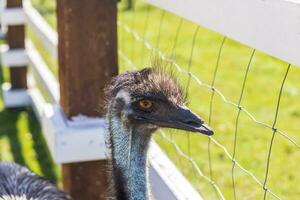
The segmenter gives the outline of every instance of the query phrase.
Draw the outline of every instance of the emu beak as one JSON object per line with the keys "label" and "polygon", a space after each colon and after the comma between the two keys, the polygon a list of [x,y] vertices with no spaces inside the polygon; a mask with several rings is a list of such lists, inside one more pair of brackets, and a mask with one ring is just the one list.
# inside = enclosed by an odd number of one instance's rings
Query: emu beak
{"label": "emu beak", "polygon": [[213,135],[214,133],[212,129],[207,125],[206,125],[202,119],[186,107],[178,107],[171,110],[168,119],[165,121],[161,121],[160,126],[164,127],[173,128],[184,130],[188,131],[197,132],[207,135]]}

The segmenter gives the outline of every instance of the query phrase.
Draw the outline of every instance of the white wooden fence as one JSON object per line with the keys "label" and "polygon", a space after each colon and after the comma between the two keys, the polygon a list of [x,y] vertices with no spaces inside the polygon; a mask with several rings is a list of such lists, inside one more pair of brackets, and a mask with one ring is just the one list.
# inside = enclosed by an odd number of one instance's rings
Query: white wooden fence
{"label": "white wooden fence", "polygon": [[176,14],[177,15],[194,22],[235,40],[292,64],[300,66],[300,0],[294,0],[214,0],[146,0],[148,3]]}

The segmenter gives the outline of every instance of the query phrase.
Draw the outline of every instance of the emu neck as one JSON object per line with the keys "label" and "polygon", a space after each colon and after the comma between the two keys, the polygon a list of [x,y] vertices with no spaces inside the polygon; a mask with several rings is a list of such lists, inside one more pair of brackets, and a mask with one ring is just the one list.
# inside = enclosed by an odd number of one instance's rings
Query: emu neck
{"label": "emu neck", "polygon": [[123,123],[122,122],[119,116],[114,116],[109,119],[110,136],[112,148],[113,174],[116,195],[118,200],[145,200],[149,199],[148,188],[148,174],[146,164],[147,166],[147,151],[150,139],[151,139],[151,133],[146,133],[141,130],[134,127],[131,127]]}

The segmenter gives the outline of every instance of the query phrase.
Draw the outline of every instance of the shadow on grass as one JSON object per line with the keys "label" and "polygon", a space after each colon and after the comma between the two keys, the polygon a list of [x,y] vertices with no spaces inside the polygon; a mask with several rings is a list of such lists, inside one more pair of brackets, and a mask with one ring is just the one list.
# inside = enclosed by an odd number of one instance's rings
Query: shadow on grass
{"label": "shadow on grass", "polygon": [[14,156],[14,160],[19,164],[27,166],[24,157],[22,153],[22,144],[19,139],[18,136],[17,122],[19,117],[19,114],[25,109],[6,109],[1,112],[0,113],[0,136],[1,138],[6,136],[9,140],[12,155]]}
{"label": "shadow on grass", "polygon": [[19,117],[22,112],[27,112],[28,114],[27,120],[29,132],[32,136],[33,144],[32,148],[36,153],[36,157],[37,161],[40,165],[41,171],[44,177],[54,183],[57,183],[56,167],[54,163],[48,150],[47,145],[43,137],[42,131],[39,122],[36,118],[32,110],[24,108],[16,108],[12,109],[6,109],[0,112],[0,138],[7,137],[11,148],[10,149],[14,159],[14,161],[24,166],[28,167],[28,163],[26,163],[24,156],[24,152],[22,152],[22,140],[27,138],[19,138],[17,124]]}
{"label": "shadow on grass", "polygon": [[42,130],[38,120],[32,110],[33,109],[29,109],[28,112],[28,123],[29,131],[32,136],[33,142],[33,147],[36,153],[37,157],[37,159],[41,167],[42,172],[45,178],[49,180],[54,183],[57,183],[57,181],[56,166],[53,161],[50,153],[48,149],[47,144],[43,136]]}

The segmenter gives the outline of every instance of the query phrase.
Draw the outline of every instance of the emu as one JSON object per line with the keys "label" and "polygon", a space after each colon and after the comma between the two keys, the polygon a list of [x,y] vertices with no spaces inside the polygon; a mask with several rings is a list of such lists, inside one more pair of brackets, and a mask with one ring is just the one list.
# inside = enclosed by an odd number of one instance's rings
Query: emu
{"label": "emu", "polygon": [[[147,163],[147,151],[153,133],[160,127],[172,128],[202,133],[208,135],[212,135],[213,131],[195,114],[185,106],[182,91],[175,78],[164,70],[157,68],[147,68],[139,71],[130,71],[115,77],[105,89],[107,116],[109,135],[109,139],[112,157],[112,167],[113,193],[111,198],[119,200],[147,200],[150,198]],[[0,200],[71,200],[71,197],[66,194],[52,184],[31,172],[26,168],[13,163],[2,162],[0,165]]]}
{"label": "emu", "polygon": [[71,200],[71,197],[70,197],[59,189],[54,185],[38,176],[32,172],[31,172],[26,168],[14,163],[4,162],[0,162],[0,200]]}
{"label": "emu", "polygon": [[160,127],[172,128],[203,133],[201,134],[212,135],[213,131],[194,113],[189,110],[184,104],[183,92],[176,80],[171,74],[166,72],[166,70],[158,68],[146,68],[140,71],[131,71],[120,75],[113,79],[110,84],[106,89],[107,103],[107,117],[112,158],[112,176],[115,200],[146,200],[150,199],[147,164],[147,151],[152,134]]}

